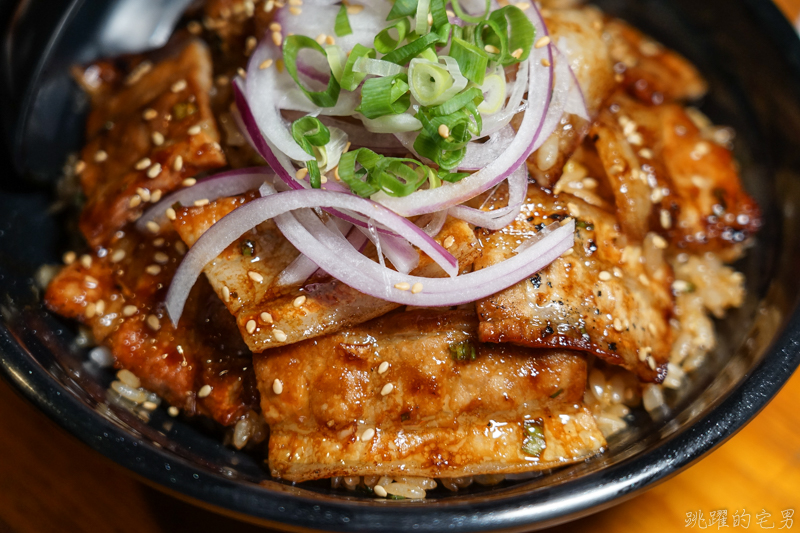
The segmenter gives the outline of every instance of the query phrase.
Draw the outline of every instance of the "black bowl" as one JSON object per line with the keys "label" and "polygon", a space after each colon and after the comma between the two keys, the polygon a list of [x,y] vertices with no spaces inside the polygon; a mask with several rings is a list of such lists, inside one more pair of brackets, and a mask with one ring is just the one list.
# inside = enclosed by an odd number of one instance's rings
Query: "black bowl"
{"label": "black bowl", "polygon": [[[770,0],[598,0],[602,9],[626,19],[688,56],[708,77],[712,91],[701,107],[717,123],[731,124],[737,130],[736,149],[746,186],[763,208],[766,222],[749,254],[737,267],[746,274],[749,292],[745,305],[718,323],[720,343],[709,365],[694,375],[686,394],[670,398],[670,415],[656,422],[643,417],[633,430],[612,439],[607,454],[538,478],[453,494],[433,492],[424,503],[375,500],[330,490],[323,484],[291,485],[270,479],[259,459],[221,446],[219,436],[192,422],[170,418],[160,409],[146,422],[108,402],[105,391],[112,375],[87,362],[85,351],[74,346],[75,327],[43,309],[33,274],[41,264],[57,263],[70,238],[66,220],[48,214],[55,179],[67,153],[80,147],[85,100],[68,75],[69,65],[140,45],[157,45],[164,36],[164,24],[183,2],[164,0],[91,0],[55,1],[29,0],[21,3],[12,19],[3,56],[5,130],[8,150],[0,193],[0,367],[4,376],[38,407],[93,448],[169,492],[251,521],[280,527],[362,531],[451,530],[472,531],[530,529],[562,523],[614,505],[679,472],[728,439],[763,408],[800,364],[800,313],[797,309],[800,279],[800,40]],[[108,30],[126,12],[131,31]]]}

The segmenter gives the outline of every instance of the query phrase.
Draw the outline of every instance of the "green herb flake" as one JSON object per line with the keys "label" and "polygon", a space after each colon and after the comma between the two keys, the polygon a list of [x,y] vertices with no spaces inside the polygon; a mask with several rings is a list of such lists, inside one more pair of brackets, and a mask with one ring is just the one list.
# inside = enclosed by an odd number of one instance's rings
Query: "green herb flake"
{"label": "green herb flake", "polygon": [[456,361],[474,361],[477,356],[476,349],[473,343],[469,340],[459,342],[451,343],[449,347],[452,359]]}
{"label": "green herb flake", "polygon": [[559,388],[556,392],[550,395],[550,399],[554,399],[561,395],[564,391],[564,389],[563,388]]}
{"label": "green herb flake", "polygon": [[172,111],[173,117],[177,120],[181,120],[197,112],[197,108],[195,104],[191,102],[187,102],[185,103],[179,103],[174,105]]}
{"label": "green herb flake", "polygon": [[241,251],[243,256],[248,257],[253,257],[255,254],[255,244],[253,241],[248,239],[241,243]]}
{"label": "green herb flake", "polygon": [[542,419],[537,419],[533,420],[525,421],[523,430],[524,434],[524,439],[522,445],[522,451],[529,456],[538,458],[546,448],[546,445]]}
{"label": "green herb flake", "polygon": [[402,500],[406,499],[405,497],[397,495],[392,494],[388,494],[387,497],[387,499],[396,500]]}

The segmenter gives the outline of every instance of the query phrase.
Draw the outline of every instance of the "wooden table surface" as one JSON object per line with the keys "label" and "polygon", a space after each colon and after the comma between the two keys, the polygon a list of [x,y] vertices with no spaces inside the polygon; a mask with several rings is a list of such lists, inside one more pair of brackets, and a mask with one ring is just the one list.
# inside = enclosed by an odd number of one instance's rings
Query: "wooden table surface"
{"label": "wooden table surface", "polygon": [[[120,532],[138,533],[188,531],[195,533],[230,531],[245,533],[265,530],[202,510],[163,494],[131,478],[125,471],[64,432],[11,390],[8,384],[0,380],[0,533],[84,532],[91,533]],[[726,531],[773,529],[800,529],[800,410],[797,405],[800,394],[800,373],[796,373],[772,403],[752,422],[733,438],[699,463],[674,478],[623,504],[576,522],[550,530],[554,532],[596,533],[661,532],[699,529],[704,526],[721,528],[711,520],[727,510]],[[775,0],[794,22],[800,14],[800,0]],[[697,520],[687,524],[687,517]]]}

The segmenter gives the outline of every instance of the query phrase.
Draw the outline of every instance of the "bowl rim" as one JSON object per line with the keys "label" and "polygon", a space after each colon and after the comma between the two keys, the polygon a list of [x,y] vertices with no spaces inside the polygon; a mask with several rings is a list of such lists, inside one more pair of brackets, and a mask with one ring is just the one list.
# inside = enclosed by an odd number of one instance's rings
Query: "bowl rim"
{"label": "bowl rim", "polygon": [[[793,311],[760,361],[731,392],[691,425],[675,433],[648,453],[635,455],[619,463],[539,491],[543,497],[532,502],[525,494],[515,493],[481,502],[471,497],[464,502],[456,498],[427,503],[337,500],[307,491],[307,495],[278,491],[254,484],[241,482],[207,470],[200,470],[187,460],[142,439],[131,439],[131,434],[95,412],[26,353],[24,348],[4,323],[0,323],[0,374],[25,398],[57,424],[89,446],[128,470],[144,482],[186,501],[244,521],[277,528],[298,530],[319,529],[334,531],[406,531],[410,529],[478,531],[515,530],[549,527],[589,515],[627,500],[675,475],[718,447],[744,427],[778,392],[800,364],[800,307],[794,302]],[[800,41],[789,22],[774,3],[757,0],[742,0],[759,19],[759,25],[773,28],[768,37],[780,44],[796,71],[800,74]],[[84,0],[63,1],[65,9],[55,28],[62,29]],[[28,87],[41,75],[43,62],[32,69]],[[54,49],[58,39],[54,35],[43,51],[46,55]],[[167,465],[156,469],[152,465]],[[32,96],[26,91],[25,100]]]}

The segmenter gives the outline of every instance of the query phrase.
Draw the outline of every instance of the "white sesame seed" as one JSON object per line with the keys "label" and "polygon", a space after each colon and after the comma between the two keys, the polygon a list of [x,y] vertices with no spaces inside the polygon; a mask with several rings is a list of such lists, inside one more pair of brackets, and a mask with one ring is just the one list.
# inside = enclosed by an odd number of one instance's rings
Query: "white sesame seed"
{"label": "white sesame seed", "polygon": [[151,196],[149,190],[140,187],[136,189],[136,192],[140,199],[145,202],[149,202]]}
{"label": "white sesame seed", "polygon": [[662,209],[660,212],[660,223],[663,229],[669,229],[672,225],[672,220],[670,212],[668,210]]}
{"label": "white sesame seed", "polygon": [[538,49],[546,46],[550,44],[551,40],[549,36],[545,36],[537,40],[534,46]]}
{"label": "white sesame seed", "polygon": [[170,406],[168,409],[168,414],[173,417],[174,417],[178,416],[180,411],[179,410],[178,408],[174,406]]}
{"label": "white sesame seed", "polygon": [[615,318],[613,322],[613,326],[615,330],[619,332],[623,331],[623,325],[620,319],[619,318]]}
{"label": "white sesame seed", "polygon": [[354,15],[359,13],[364,10],[364,6],[360,5],[351,5],[347,6],[347,12],[348,14],[352,14]]}
{"label": "white sesame seed", "polygon": [[165,141],[164,135],[159,132],[156,131],[151,134],[151,139],[154,145],[159,146],[163,145]]}
{"label": "white sesame seed", "polygon": [[283,391],[283,384],[281,380],[276,378],[273,382],[272,388],[274,393],[279,396]]}
{"label": "white sesame seed", "polygon": [[92,257],[87,254],[85,254],[81,256],[80,261],[81,265],[85,268],[91,268],[92,264]]}
{"label": "white sesame seed", "polygon": [[317,43],[321,45],[324,44],[325,41],[327,37],[327,35],[323,33],[321,33],[315,39]]}
{"label": "white sesame seed", "polygon": [[155,109],[149,108],[145,109],[142,115],[143,119],[148,121],[153,119],[157,117],[158,113]]}
{"label": "white sesame seed", "polygon": [[150,411],[156,410],[158,406],[159,405],[154,402],[150,401],[145,401],[142,405],[143,408]]}
{"label": "white sesame seed", "polygon": [[261,321],[267,324],[272,324],[273,322],[273,318],[271,314],[267,312],[261,312],[260,317]]}
{"label": "white sesame seed", "polygon": [[271,36],[272,40],[276,47],[277,46],[281,46],[283,38],[282,37],[281,33],[277,31],[274,31]]}
{"label": "white sesame seed", "polygon": [[222,286],[223,299],[226,303],[230,301],[230,289],[226,286]]}
{"label": "white sesame seed", "polygon": [[162,252],[156,252],[154,255],[154,259],[156,263],[161,264],[165,264],[169,261],[169,257],[166,253]]}
{"label": "white sesame seed", "polygon": [[268,13],[272,11],[274,7],[274,0],[269,0],[263,5],[263,10]]}
{"label": "white sesame seed", "polygon": [[86,167],[86,163],[84,161],[80,160],[76,162],[74,169],[74,171],[76,175],[80,174],[84,171]]}
{"label": "white sesame seed", "polygon": [[638,278],[641,284],[648,286],[650,285],[650,281],[647,276],[643,273],[641,274],[640,274]]}
{"label": "white sesame seed", "polygon": [[211,393],[212,392],[212,388],[210,385],[206,384],[201,387],[196,395],[200,398],[204,398],[208,397]]}
{"label": "white sesame seed", "polygon": [[98,316],[102,316],[104,315],[105,305],[105,301],[101,299],[96,302],[96,312]]}
{"label": "white sesame seed", "polygon": [[136,306],[132,305],[127,305],[123,308],[122,313],[125,317],[129,317],[135,314],[136,314],[137,310],[138,310]]}
{"label": "white sesame seed", "polygon": [[90,319],[94,317],[96,312],[96,304],[91,302],[87,304],[87,305],[84,313],[86,318]]}
{"label": "white sesame seed", "polygon": [[252,280],[258,283],[259,283],[263,282],[263,278],[264,279],[262,275],[254,271],[249,271],[248,273],[248,277]]}
{"label": "white sesame seed", "polygon": [[256,321],[251,319],[247,321],[245,328],[248,334],[252,334],[256,329],[257,326]]}
{"label": "white sesame seed", "polygon": [[151,179],[153,179],[157,177],[161,172],[162,171],[162,167],[160,163],[155,163],[148,169],[147,173],[147,177]]}
{"label": "white sesame seed", "polygon": [[333,36],[329,35],[327,35],[325,40],[325,44],[330,45],[332,45],[331,46],[335,44],[335,40]]}
{"label": "white sesame seed", "polygon": [[254,36],[250,36],[246,39],[245,48],[245,55],[249,56],[255,48],[257,44],[257,40]]}
{"label": "white sesame seed", "polygon": [[377,496],[382,497],[386,497],[388,494],[386,490],[383,486],[379,485],[375,485],[373,488],[373,491]]}
{"label": "white sesame seed", "polygon": [[279,32],[282,31],[282,26],[279,22],[275,22],[273,21],[268,26],[270,31],[275,31]]}
{"label": "white sesame seed", "polygon": [[423,284],[419,282],[416,282],[411,289],[412,294],[416,294],[422,292],[423,288]]}
{"label": "white sesame seed", "polygon": [[186,254],[187,250],[185,243],[181,241],[176,241],[174,245],[175,250],[179,253],[179,254],[184,255]]}
{"label": "white sesame seed", "polygon": [[98,150],[95,154],[93,159],[97,162],[103,162],[107,160],[108,158],[108,153],[103,150]]}
{"label": "white sesame seed", "polygon": [[135,208],[139,206],[142,202],[142,200],[141,196],[137,194],[131,197],[128,203],[129,204],[129,208]]}
{"label": "white sesame seed", "polygon": [[159,224],[154,221],[148,221],[146,224],[146,228],[153,234],[157,234],[160,232],[160,228]]}
{"label": "white sesame seed", "polygon": [[150,198],[150,202],[153,203],[158,203],[161,199],[162,195],[162,191],[157,189],[152,192]]}
{"label": "white sesame seed", "polygon": [[200,133],[201,131],[201,126],[199,125],[194,125],[187,130],[188,135],[196,135]]}
{"label": "white sesame seed", "polygon": [[99,284],[98,280],[92,276],[88,275],[86,276],[85,276],[84,280],[86,287],[92,289],[96,288]]}
{"label": "white sesame seed", "polygon": [[74,251],[67,251],[63,256],[63,261],[65,265],[69,265],[75,262],[77,255]]}
{"label": "white sesame seed", "polygon": [[387,372],[389,368],[389,364],[387,361],[383,361],[379,366],[378,368],[378,372],[379,374],[383,374]]}
{"label": "white sesame seed", "polygon": [[659,249],[665,249],[669,246],[667,242],[664,238],[659,235],[654,235],[652,240],[655,247]]}
{"label": "white sesame seed", "polygon": [[449,137],[450,135],[450,131],[449,127],[445,124],[441,124],[438,128],[438,132],[439,136],[445,139]]}
{"label": "white sesame seed", "polygon": [[273,62],[274,62],[273,59],[267,59],[259,65],[259,69],[263,70],[268,68],[272,66]]}
{"label": "white sesame seed", "polygon": [[519,2],[515,4],[516,7],[522,11],[524,11],[530,8],[530,2]]}
{"label": "white sesame seed", "polygon": [[297,170],[295,177],[297,181],[301,181],[305,179],[305,178],[308,174],[308,169],[304,167]]}
{"label": "white sesame seed", "polygon": [[375,435],[375,430],[372,428],[368,428],[362,433],[361,438],[362,441],[367,441],[372,439]]}
{"label": "white sesame seed", "polygon": [[513,52],[510,55],[516,59],[520,59],[522,56],[524,52],[522,48],[518,48]]}
{"label": "white sesame seed", "polygon": [[196,184],[196,179],[194,178],[187,178],[182,181],[182,186],[186,187],[190,187]]}
{"label": "white sesame seed", "polygon": [[162,267],[158,265],[154,264],[150,265],[149,265],[145,268],[145,272],[150,275],[155,276],[161,273],[162,269]]}
{"label": "white sesame seed", "polygon": [[287,336],[283,331],[279,329],[275,329],[273,332],[274,337],[276,341],[280,342],[284,342],[287,340]]}
{"label": "white sesame seed", "polygon": [[489,44],[488,44],[484,46],[484,50],[489,53],[493,54],[497,54],[501,51],[496,46]]}
{"label": "white sesame seed", "polygon": [[385,396],[391,393],[394,388],[393,384],[391,383],[386,383],[381,390],[381,396]]}
{"label": "white sesame seed", "polygon": [[452,236],[447,236],[443,242],[444,247],[446,248],[450,248],[455,242],[455,238]]}
{"label": "white sesame seed", "polygon": [[182,156],[178,155],[173,162],[173,170],[177,172],[181,171],[183,167],[183,160]]}
{"label": "white sesame seed", "polygon": [[200,200],[195,200],[193,204],[197,207],[202,207],[207,205],[210,203],[209,199],[198,199]]}
{"label": "white sesame seed", "polygon": [[657,330],[656,326],[652,323],[648,324],[648,330],[649,330],[651,334],[655,335],[657,334]]}
{"label": "white sesame seed", "polygon": [[156,331],[160,330],[161,327],[159,319],[154,315],[149,315],[146,320],[147,325],[153,330]]}
{"label": "white sesame seed", "polygon": [[298,16],[302,13],[302,9],[301,9],[297,7],[290,7],[289,10],[293,15]]}
{"label": "white sesame seed", "polygon": [[166,241],[163,237],[155,238],[152,242],[153,246],[160,248],[164,245]]}
{"label": "white sesame seed", "polygon": [[402,282],[394,285],[395,288],[399,290],[405,291],[409,290],[411,286],[408,282]]}
{"label": "white sesame seed", "polygon": [[542,58],[540,62],[541,65],[545,67],[550,67],[551,65],[551,63],[549,59],[547,58]]}
{"label": "white sesame seed", "polygon": [[293,304],[294,307],[298,308],[302,306],[306,301],[306,297],[305,295],[301,295],[294,299]]}
{"label": "white sesame seed", "polygon": [[175,211],[172,207],[168,207],[165,211],[166,217],[170,220],[176,220],[177,216],[177,215]]}
{"label": "white sesame seed", "polygon": [[620,278],[624,277],[623,276],[623,271],[618,267],[614,267],[613,269],[613,273],[615,277]]}
{"label": "white sesame seed", "polygon": [[603,281],[608,281],[613,278],[612,277],[610,273],[606,271],[601,271],[599,274],[599,279]]}
{"label": "white sesame seed", "polygon": [[125,258],[126,254],[126,251],[122,249],[118,249],[113,252],[110,258],[110,259],[112,263],[117,263],[121,261]]}
{"label": "white sesame seed", "polygon": [[171,85],[171,92],[176,93],[180,92],[186,89],[188,84],[187,85],[187,80],[183,79],[176,82]]}
{"label": "white sesame seed", "polygon": [[653,357],[652,356],[648,356],[646,359],[646,361],[651,370],[655,370],[657,365]]}
{"label": "white sesame seed", "polygon": [[147,156],[136,163],[134,168],[137,170],[143,170],[147,168],[151,165],[151,161]]}

